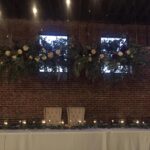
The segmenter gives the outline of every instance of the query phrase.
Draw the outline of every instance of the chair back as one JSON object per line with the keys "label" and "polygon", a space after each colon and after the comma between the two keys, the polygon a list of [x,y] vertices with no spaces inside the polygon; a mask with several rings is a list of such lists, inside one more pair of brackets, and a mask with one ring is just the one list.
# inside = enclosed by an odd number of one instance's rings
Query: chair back
{"label": "chair back", "polygon": [[46,122],[46,124],[57,125],[61,123],[62,112],[62,108],[60,107],[48,107],[44,108],[44,119]]}
{"label": "chair back", "polygon": [[84,123],[85,109],[84,107],[68,107],[67,109],[68,123],[70,125],[76,125],[81,123],[82,125]]}

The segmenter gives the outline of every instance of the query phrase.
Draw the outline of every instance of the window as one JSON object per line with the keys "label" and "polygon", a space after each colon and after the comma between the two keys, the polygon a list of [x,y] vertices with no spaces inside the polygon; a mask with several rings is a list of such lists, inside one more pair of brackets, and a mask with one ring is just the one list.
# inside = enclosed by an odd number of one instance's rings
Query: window
{"label": "window", "polygon": [[[40,35],[40,39],[39,42],[41,46],[45,48],[47,54],[50,53],[54,54],[55,55],[57,54],[57,50],[60,49],[61,51],[61,56],[60,56],[56,58],[56,57],[52,59],[47,63],[50,65],[44,66],[46,65],[41,65],[39,71],[42,72],[54,72],[59,73],[68,72],[68,69],[66,63],[67,65],[67,49],[68,41],[67,43],[68,38],[67,36],[63,36],[47,35]],[[39,55],[41,55],[40,53]]]}
{"label": "window", "polygon": [[122,54],[128,49],[127,38],[110,37],[101,37],[101,52],[105,54],[107,56],[108,62],[107,60],[101,68],[102,73],[112,73],[110,72],[117,73],[128,73],[129,71],[129,66],[125,65],[123,65],[118,61],[117,63],[117,59],[120,60],[119,56],[117,55],[120,51]]}

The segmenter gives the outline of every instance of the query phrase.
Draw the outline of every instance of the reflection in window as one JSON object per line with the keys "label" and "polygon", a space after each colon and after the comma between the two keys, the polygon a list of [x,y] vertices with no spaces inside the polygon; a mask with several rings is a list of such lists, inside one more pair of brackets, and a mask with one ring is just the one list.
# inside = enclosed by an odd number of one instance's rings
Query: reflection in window
{"label": "reflection in window", "polygon": [[[101,37],[101,52],[105,54],[108,58],[109,59],[112,61],[114,56],[115,58],[116,56],[114,55],[120,51],[123,52],[127,50],[128,46],[127,44],[127,40],[126,38],[110,37]],[[123,65],[114,61],[115,62],[111,62],[111,64],[115,63],[115,66],[111,66],[109,62],[106,62],[101,68],[102,73],[112,73],[110,72],[117,73],[128,73],[129,71],[129,66],[125,65]]]}
{"label": "reflection in window", "polygon": [[[54,52],[52,53],[56,53],[60,52],[57,50],[61,48],[61,51],[63,51],[62,55],[59,57],[58,61],[54,60],[56,61],[51,61],[49,64],[50,67],[42,65],[39,70],[41,72],[52,72],[61,73],[65,72],[67,73],[69,68],[65,67],[67,63],[67,49],[68,41],[67,43],[68,38],[67,36],[63,36],[47,35],[40,35],[40,39],[39,41],[40,45],[46,49],[48,51],[45,53]],[[39,55],[41,55],[40,53]]]}

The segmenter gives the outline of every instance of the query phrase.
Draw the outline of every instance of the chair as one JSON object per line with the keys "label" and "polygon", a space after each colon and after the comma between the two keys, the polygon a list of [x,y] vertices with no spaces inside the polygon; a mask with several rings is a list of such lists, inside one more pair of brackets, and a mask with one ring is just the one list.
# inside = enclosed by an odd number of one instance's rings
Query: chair
{"label": "chair", "polygon": [[74,126],[72,125],[83,124],[84,123],[85,109],[84,107],[68,107],[67,109],[68,123],[69,125]]}
{"label": "chair", "polygon": [[44,120],[45,120],[47,125],[59,125],[61,123],[62,109],[61,107],[47,107],[45,108],[44,109]]}

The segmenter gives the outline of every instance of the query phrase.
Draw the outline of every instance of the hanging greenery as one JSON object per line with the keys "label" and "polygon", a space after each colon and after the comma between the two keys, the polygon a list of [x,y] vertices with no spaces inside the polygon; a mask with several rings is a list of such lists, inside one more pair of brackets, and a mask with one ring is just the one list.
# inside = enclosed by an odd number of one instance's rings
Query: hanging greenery
{"label": "hanging greenery", "polygon": [[60,73],[67,73],[73,76],[79,77],[83,76],[90,80],[94,81],[102,77],[106,74],[119,74],[124,75],[131,74],[135,72],[139,66],[143,66],[149,62],[149,60],[145,58],[148,56],[147,51],[143,50],[142,46],[132,44],[128,45],[122,39],[118,40],[110,41],[105,41],[96,45],[98,46],[85,46],[78,42],[76,43],[70,42],[64,39],[55,40],[53,43],[48,43],[43,39],[41,39],[41,43],[37,42],[31,44],[27,44],[23,46],[16,45],[14,48],[10,49],[11,48],[2,47],[0,50],[0,76],[5,76],[7,79],[12,80],[18,79],[20,77],[27,76],[33,74],[37,74],[41,71],[42,72],[47,72],[56,76]]}
{"label": "hanging greenery", "polygon": [[53,42],[53,45],[49,44],[41,38],[42,45],[37,42],[31,44],[27,44],[23,46],[19,47],[18,45],[13,48],[14,49],[6,48],[1,48],[0,53],[0,74],[1,76],[5,75],[6,78],[10,80],[14,80],[19,78],[20,77],[29,75],[33,74],[37,74],[41,71],[42,72],[48,72],[55,73],[59,72],[61,68],[63,73],[64,71],[65,73],[64,69],[66,69],[67,65],[66,51],[67,49],[66,41],[63,39],[58,40]]}
{"label": "hanging greenery", "polygon": [[127,42],[123,40],[125,39],[117,39],[119,40],[109,41],[103,41],[102,43],[98,43],[96,47],[87,46],[75,45],[78,47],[74,47],[71,49],[77,50],[79,54],[76,54],[76,58],[74,61],[74,67],[75,75],[78,77],[84,74],[86,78],[95,81],[95,80],[105,76],[106,75],[110,75],[108,76],[112,77],[116,76],[117,78],[121,76],[121,79],[123,76],[136,74],[139,68],[149,64],[149,52],[145,50],[142,46],[135,44],[129,43],[128,45]]}

